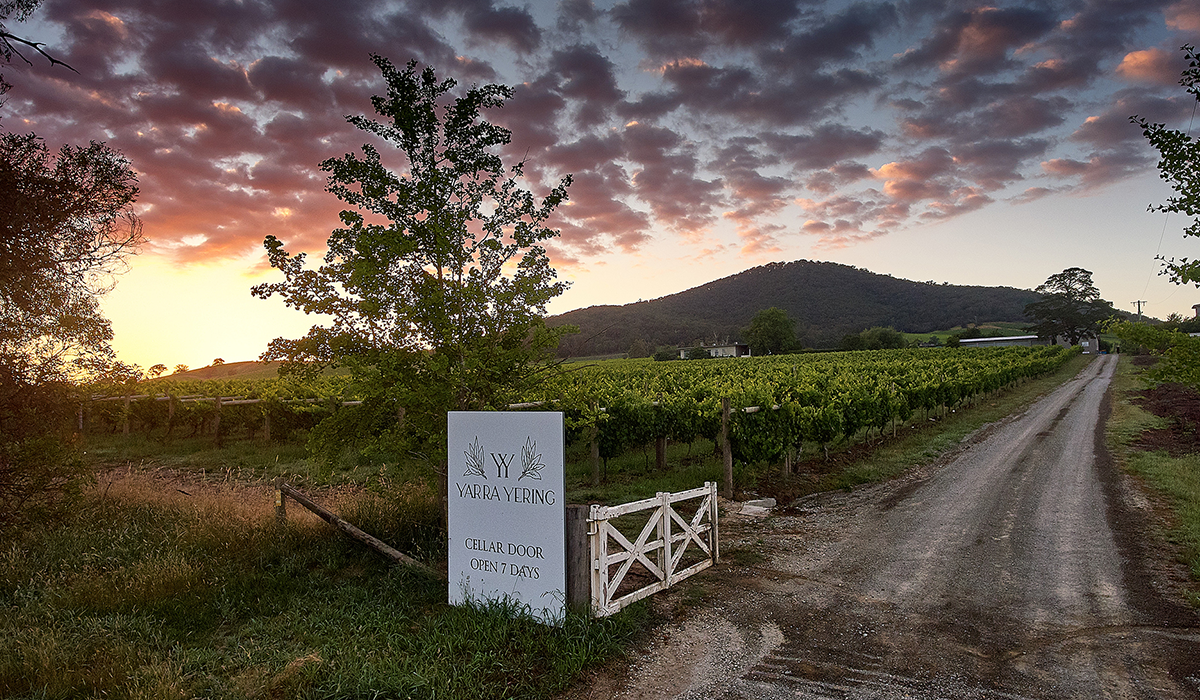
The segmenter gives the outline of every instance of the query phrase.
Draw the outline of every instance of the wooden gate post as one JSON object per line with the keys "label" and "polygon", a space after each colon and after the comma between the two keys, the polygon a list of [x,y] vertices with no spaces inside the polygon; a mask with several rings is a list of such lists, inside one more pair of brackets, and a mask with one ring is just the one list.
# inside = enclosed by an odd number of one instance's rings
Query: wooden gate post
{"label": "wooden gate post", "polygon": [[567,608],[589,616],[593,616],[591,590],[592,568],[590,549],[588,519],[591,507],[587,505],[566,505],[566,600]]}

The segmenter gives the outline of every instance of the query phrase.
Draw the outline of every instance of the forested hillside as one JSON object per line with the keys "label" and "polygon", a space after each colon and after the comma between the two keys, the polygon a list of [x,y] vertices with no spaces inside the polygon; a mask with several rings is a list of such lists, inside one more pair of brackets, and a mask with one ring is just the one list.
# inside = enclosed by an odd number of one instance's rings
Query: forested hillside
{"label": "forested hillside", "polygon": [[582,332],[564,339],[559,352],[566,357],[626,352],[638,338],[651,347],[741,339],[741,332],[759,310],[773,306],[783,308],[797,324],[797,333],[805,347],[834,348],[844,335],[877,326],[890,326],[904,332],[919,333],[984,321],[1024,321],[1023,307],[1041,297],[1032,291],[1005,287],[958,286],[903,280],[838,263],[803,261],[763,265],[671,296],[620,306],[595,306],[548,318],[549,325],[574,324]]}

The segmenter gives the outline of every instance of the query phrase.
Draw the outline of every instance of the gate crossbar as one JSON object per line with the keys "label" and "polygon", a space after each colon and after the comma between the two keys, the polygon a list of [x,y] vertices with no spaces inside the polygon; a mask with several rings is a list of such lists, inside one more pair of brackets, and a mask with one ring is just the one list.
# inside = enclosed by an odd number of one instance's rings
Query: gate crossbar
{"label": "gate crossbar", "polygon": [[[593,505],[590,512],[588,533],[591,567],[592,610],[596,616],[608,616],[630,604],[664,589],[716,563],[719,559],[717,482],[706,482],[703,487],[676,493],[659,492],[655,497],[612,507]],[[610,522],[617,517],[652,509],[653,513],[636,538],[632,542]],[[614,597],[634,563],[639,563],[657,580],[619,597]],[[703,499],[694,515],[686,521],[674,508],[672,504],[697,498]],[[685,553],[692,544],[705,556],[702,560],[684,569],[679,569]],[[615,545],[617,551],[609,552],[610,545]],[[615,573],[610,571],[613,565],[619,565]]]}

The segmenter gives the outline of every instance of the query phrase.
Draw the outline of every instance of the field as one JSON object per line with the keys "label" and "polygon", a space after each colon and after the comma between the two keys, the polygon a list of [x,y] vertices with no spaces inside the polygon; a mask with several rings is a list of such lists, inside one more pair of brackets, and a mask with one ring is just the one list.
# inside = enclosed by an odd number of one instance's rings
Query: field
{"label": "field", "polygon": [[[15,697],[121,696],[126,697],[547,697],[571,685],[586,670],[615,657],[657,619],[653,604],[642,603],[601,622],[572,617],[560,630],[513,618],[503,606],[449,607],[444,583],[389,565],[298,508],[290,508],[287,526],[275,525],[268,479],[280,475],[302,484],[323,503],[365,530],[437,567],[444,558],[438,500],[416,463],[355,461],[331,465],[312,458],[304,451],[301,428],[268,439],[248,427],[270,402],[221,407],[227,437],[219,447],[204,420],[190,436],[181,418],[169,440],[163,419],[170,401],[96,402],[116,416],[91,416],[87,453],[100,479],[63,524],[24,531],[0,550],[0,597],[7,611],[0,630],[0,695]],[[657,468],[653,445],[632,443],[608,457],[602,485],[592,485],[587,419],[605,416],[598,426],[613,430],[626,418],[678,411],[710,429],[720,421],[720,396],[732,399],[737,409],[766,404],[766,410],[735,413],[741,454],[755,448],[749,431],[759,428],[800,452],[787,475],[770,459],[736,462],[735,477],[740,492],[788,496],[885,478],[951,447],[984,422],[1001,417],[1075,373],[1087,358],[1067,353],[1040,356],[1049,374],[1037,379],[1019,373],[1038,353],[908,353],[828,355],[818,370],[828,391],[803,397],[805,366],[774,362],[602,363],[566,374],[554,399],[574,418],[567,467],[568,501],[617,503],[720,479],[721,465],[711,433],[666,441],[666,470]],[[841,396],[836,387],[853,387],[871,358],[892,369],[886,391],[864,395],[862,405],[888,406],[891,424],[880,430],[878,417],[821,445],[803,432],[804,422],[783,422],[784,405]],[[892,399],[932,395],[928,409],[918,402],[907,421],[891,413]],[[276,402],[275,409],[302,413],[332,410],[329,395],[314,404]],[[607,389],[580,403],[567,403],[585,379]],[[660,392],[669,381],[690,388],[691,407]],[[1006,368],[994,376],[977,368],[962,358]],[[301,389],[275,387],[276,396],[303,397]],[[916,380],[925,375],[942,377],[934,386]],[[235,431],[233,409],[247,413]],[[129,437],[122,430],[125,413],[131,416]],[[647,424],[629,421],[624,435]],[[831,361],[849,368],[838,376]],[[852,400],[834,404],[854,411]],[[231,383],[214,385],[223,396]]]}

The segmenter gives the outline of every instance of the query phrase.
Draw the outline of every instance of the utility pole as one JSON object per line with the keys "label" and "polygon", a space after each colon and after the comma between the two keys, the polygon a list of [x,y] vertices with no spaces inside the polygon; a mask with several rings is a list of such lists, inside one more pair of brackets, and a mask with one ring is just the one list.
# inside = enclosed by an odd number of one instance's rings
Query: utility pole
{"label": "utility pole", "polygon": [[1138,315],[1137,319],[1140,323],[1142,312],[1142,305],[1147,302],[1140,300],[1131,302],[1137,306],[1137,311]]}

